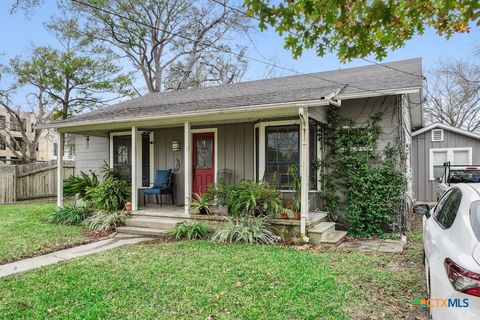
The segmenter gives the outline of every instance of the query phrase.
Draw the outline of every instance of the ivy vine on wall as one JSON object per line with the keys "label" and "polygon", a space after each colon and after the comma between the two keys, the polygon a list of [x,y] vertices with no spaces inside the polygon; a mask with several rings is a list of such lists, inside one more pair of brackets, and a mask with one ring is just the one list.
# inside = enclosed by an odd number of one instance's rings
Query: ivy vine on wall
{"label": "ivy vine on wall", "polygon": [[382,131],[380,125],[381,115],[377,114],[371,117],[368,122],[360,125],[349,119],[342,116],[338,107],[329,105],[328,114],[328,123],[326,127],[326,145],[328,150],[323,164],[325,168],[323,175],[325,186],[324,190],[321,194],[325,203],[325,209],[331,212],[346,212],[346,218],[349,224],[349,234],[358,237],[367,237],[380,236],[395,229],[395,221],[400,214],[402,198],[406,188],[406,175],[400,167],[399,163],[401,156],[395,148],[389,145],[383,150],[378,150],[378,140]]}

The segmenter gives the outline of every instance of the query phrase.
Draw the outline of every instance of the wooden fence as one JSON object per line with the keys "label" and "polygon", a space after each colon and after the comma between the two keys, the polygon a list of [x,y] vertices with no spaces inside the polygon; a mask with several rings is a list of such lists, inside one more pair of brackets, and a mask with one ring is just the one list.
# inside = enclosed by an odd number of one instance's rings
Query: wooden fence
{"label": "wooden fence", "polygon": [[[0,203],[10,203],[22,200],[56,196],[57,192],[57,168],[56,161],[45,162],[23,165],[8,165],[0,166]],[[65,179],[74,174],[75,163],[71,161],[64,161],[64,177]]]}

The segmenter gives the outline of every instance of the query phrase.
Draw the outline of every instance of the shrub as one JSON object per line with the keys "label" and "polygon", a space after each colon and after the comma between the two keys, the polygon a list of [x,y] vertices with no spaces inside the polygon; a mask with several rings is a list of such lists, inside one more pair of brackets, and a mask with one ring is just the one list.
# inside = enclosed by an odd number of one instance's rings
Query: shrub
{"label": "shrub", "polygon": [[191,240],[198,239],[206,239],[210,233],[210,229],[207,224],[196,221],[182,221],[184,222],[177,223],[174,228],[168,233],[168,237],[176,240],[185,239]]}
{"label": "shrub", "polygon": [[129,214],[125,211],[107,211],[101,210],[84,220],[83,224],[87,226],[91,230],[97,232],[105,232],[114,229],[119,225],[123,225],[128,218],[129,218]]}
{"label": "shrub", "polygon": [[98,177],[94,171],[90,171],[89,175],[83,172],[80,172],[80,176],[70,176],[64,184],[63,192],[67,196],[77,196],[81,199],[86,202],[90,201],[91,199],[90,195],[88,195],[88,190],[96,187],[99,185],[99,181]]}
{"label": "shrub", "polygon": [[89,189],[87,193],[91,198],[95,205],[96,209],[100,210],[109,211],[119,210],[123,209],[125,204],[130,198],[131,192],[131,188],[128,182],[124,180],[119,180],[115,179],[107,178],[98,185],[97,187]]}
{"label": "shrub", "polygon": [[53,223],[69,225],[75,225],[80,224],[86,219],[90,216],[90,211],[88,207],[84,206],[78,206],[80,207],[72,206],[68,206],[66,205],[62,207],[58,207],[55,211],[48,215],[47,220],[48,222]]}
{"label": "shrub", "polygon": [[282,207],[280,198],[278,193],[274,186],[265,181],[256,182],[252,180],[243,180],[238,184],[231,187],[228,193],[228,204],[230,212],[234,217],[247,216],[265,216],[277,214],[281,211]]}
{"label": "shrub", "polygon": [[194,196],[190,206],[193,209],[194,213],[209,214],[211,214],[210,206],[211,206],[213,202],[212,197],[210,193],[205,193],[201,195],[197,194],[199,193],[194,193]]}
{"label": "shrub", "polygon": [[272,231],[268,229],[265,223],[265,217],[239,217],[241,218],[228,219],[227,223],[212,236],[212,241],[222,243],[230,243],[234,242],[249,243],[253,243],[274,244],[278,242],[278,238]]}

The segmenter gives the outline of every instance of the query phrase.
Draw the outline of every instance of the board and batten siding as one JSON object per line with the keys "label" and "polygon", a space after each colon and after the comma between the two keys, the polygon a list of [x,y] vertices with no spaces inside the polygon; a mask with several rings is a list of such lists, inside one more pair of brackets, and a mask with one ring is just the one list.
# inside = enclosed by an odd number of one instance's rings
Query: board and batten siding
{"label": "board and batten siding", "polygon": [[401,107],[397,96],[382,96],[380,97],[375,97],[359,99],[343,100],[340,109],[341,114],[345,117],[352,120],[359,126],[366,123],[371,120],[371,117],[379,114],[381,118],[379,124],[381,127],[381,132],[378,141],[378,149],[383,150],[389,144],[394,147],[397,144],[400,127],[400,114]]}
{"label": "board and batten siding", "polygon": [[105,161],[109,164],[109,138],[105,137],[93,136],[88,136],[88,142],[87,140],[87,136],[81,135],[75,135],[75,175],[79,175],[82,171],[86,173],[90,170],[99,172],[98,171],[103,165]]}
{"label": "board and batten siding", "polygon": [[[254,175],[254,122],[226,124],[203,126],[196,126],[192,125],[192,130],[199,129],[206,129],[215,128],[217,133],[217,150],[218,162],[215,170],[227,169],[232,170],[231,183],[237,183],[243,179],[253,179]],[[155,169],[173,169],[175,176],[175,197],[178,204],[182,204],[184,200],[184,127],[176,127],[174,128],[161,128],[154,131],[154,162]],[[181,151],[172,151],[171,144],[172,140],[178,140],[181,144]]]}
{"label": "board and batten siding", "polygon": [[413,162],[414,196],[417,201],[436,201],[436,192],[437,182],[429,179],[430,171],[430,149],[445,148],[472,148],[472,163],[476,164],[480,163],[480,140],[447,130],[448,129],[444,129],[444,139],[440,142],[432,142],[431,135],[431,130],[425,132],[413,137]]}

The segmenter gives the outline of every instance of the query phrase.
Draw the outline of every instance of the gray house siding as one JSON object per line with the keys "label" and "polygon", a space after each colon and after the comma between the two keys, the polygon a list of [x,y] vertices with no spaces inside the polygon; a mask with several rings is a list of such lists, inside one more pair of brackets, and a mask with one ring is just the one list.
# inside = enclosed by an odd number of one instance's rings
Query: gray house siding
{"label": "gray house siding", "polygon": [[76,159],[75,164],[75,174],[78,175],[81,171],[88,172],[89,170],[96,171],[101,168],[105,161],[109,162],[109,140],[107,137],[89,136],[87,142],[87,136],[81,135],[75,135],[75,155]]}
{"label": "gray house siding", "polygon": [[431,130],[425,132],[413,137],[413,174],[414,196],[417,201],[436,201],[436,192],[437,182],[429,179],[430,165],[430,149],[435,148],[453,148],[472,147],[472,163],[476,164],[480,163],[480,140],[444,129],[444,139],[440,142],[431,142]]}
{"label": "gray house siding", "polygon": [[395,146],[398,141],[400,126],[400,114],[401,106],[398,96],[381,96],[362,99],[344,100],[340,108],[342,115],[354,121],[359,125],[365,124],[366,122],[370,121],[372,116],[380,114],[381,120],[379,124],[382,129],[378,142],[378,149],[383,150],[388,144]]}
{"label": "gray house siding", "polygon": [[[213,128],[217,129],[217,151],[218,161],[216,170],[228,169],[232,170],[231,183],[237,183],[243,179],[253,179],[254,175],[254,122],[247,122],[241,123],[201,126],[192,126],[192,130],[198,129]],[[180,204],[184,204],[184,174],[183,170],[184,162],[184,150],[183,152],[184,141],[183,137],[184,131],[183,127],[167,128],[155,130],[154,137],[155,145],[154,149],[155,169],[174,169],[176,184],[175,182],[176,201]],[[171,148],[171,140],[179,140],[182,147],[181,151],[174,152]]]}

